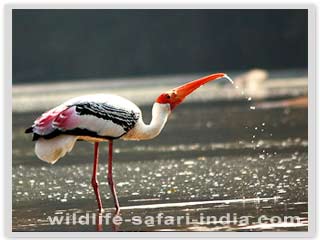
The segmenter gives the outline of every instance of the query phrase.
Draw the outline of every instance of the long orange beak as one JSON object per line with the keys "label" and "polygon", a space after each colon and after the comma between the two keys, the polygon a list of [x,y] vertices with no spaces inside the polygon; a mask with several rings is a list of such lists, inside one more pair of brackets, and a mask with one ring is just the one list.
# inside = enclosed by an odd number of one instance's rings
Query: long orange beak
{"label": "long orange beak", "polygon": [[226,74],[222,73],[218,73],[207,76],[201,78],[190,82],[178,87],[171,90],[171,97],[170,102],[171,110],[172,110],[179,104],[190,94],[201,86],[211,81],[213,81],[223,77],[227,76]]}
{"label": "long orange beak", "polygon": [[223,73],[217,73],[195,80],[178,87],[173,89],[173,91],[178,95],[176,96],[183,99],[194,91],[201,86],[211,81],[217,80],[217,79],[225,77],[225,74]]}

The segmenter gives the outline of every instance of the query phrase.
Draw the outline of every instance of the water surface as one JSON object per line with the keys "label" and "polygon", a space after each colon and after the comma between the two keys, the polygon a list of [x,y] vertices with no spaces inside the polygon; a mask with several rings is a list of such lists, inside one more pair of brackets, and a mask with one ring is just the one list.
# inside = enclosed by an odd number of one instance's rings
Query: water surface
{"label": "water surface", "polygon": [[[163,231],[308,231],[308,199],[307,194],[308,174],[307,108],[275,108],[250,110],[249,105],[246,101],[225,102],[208,101],[195,103],[188,102],[178,107],[172,115],[160,136],[153,140],[136,142],[117,141],[114,145],[114,178],[117,184],[119,200],[122,207],[121,216],[128,219],[134,216],[156,216],[160,213],[174,217],[186,214],[195,221],[188,224],[143,224],[138,226],[126,221],[117,227],[107,224],[98,227],[94,224],[82,225],[78,222],[69,224],[64,220],[62,225],[51,225],[47,216],[68,216],[96,213],[96,204],[94,194],[90,184],[93,160],[93,144],[79,141],[73,151],[54,165],[49,165],[35,157],[31,137],[23,133],[24,128],[28,126],[40,112],[13,113],[13,231]],[[99,178],[102,198],[106,213],[114,212],[106,177],[107,165],[107,144],[101,144]],[[258,218],[263,215],[270,216],[299,216],[299,223],[284,224],[280,223],[258,223]],[[200,216],[227,216],[250,216],[250,223],[245,225],[231,219],[222,222],[216,221],[205,223],[199,221]],[[142,108],[145,120],[150,120],[151,105]],[[101,221],[105,223],[105,217]]]}

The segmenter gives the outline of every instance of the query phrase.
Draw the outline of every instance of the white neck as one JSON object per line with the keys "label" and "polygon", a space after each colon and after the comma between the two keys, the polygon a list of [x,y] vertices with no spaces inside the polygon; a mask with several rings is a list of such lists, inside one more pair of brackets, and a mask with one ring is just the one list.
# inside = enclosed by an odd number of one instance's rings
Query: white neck
{"label": "white neck", "polygon": [[134,128],[134,129],[131,130],[125,138],[127,139],[138,140],[142,140],[151,139],[157,136],[161,131],[165,125],[166,122],[171,111],[170,109],[170,105],[168,104],[164,104],[154,103],[152,110],[152,119],[149,125],[145,124],[141,118]]}

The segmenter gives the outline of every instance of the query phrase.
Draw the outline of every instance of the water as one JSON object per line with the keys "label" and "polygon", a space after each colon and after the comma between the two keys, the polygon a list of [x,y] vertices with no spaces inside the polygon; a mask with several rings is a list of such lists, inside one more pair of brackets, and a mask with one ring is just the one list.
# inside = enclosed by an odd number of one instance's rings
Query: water
{"label": "water", "polygon": [[[256,108],[253,112],[249,107],[255,105],[254,98],[248,102],[203,102],[182,104],[174,112],[160,136],[153,140],[136,142],[117,141],[114,145],[114,178],[117,184],[119,200],[122,207],[121,216],[128,219],[134,216],[156,216],[160,213],[169,216],[187,215],[195,221],[189,224],[143,224],[138,226],[126,221],[119,226],[104,223],[107,218],[103,216],[101,226],[95,224],[83,225],[77,220],[75,225],[71,224],[51,225],[47,216],[69,216],[73,219],[73,214],[84,215],[88,213],[95,213],[96,205],[94,194],[90,184],[93,160],[93,144],[79,142],[71,153],[54,165],[49,165],[37,159],[34,155],[31,137],[23,134],[23,130],[40,113],[13,113],[13,120],[13,231],[171,231],[175,230],[182,231],[306,231],[308,227],[308,201],[307,192],[308,182],[307,108],[276,108],[264,109]],[[112,201],[106,180],[107,144],[101,150],[99,176],[101,194],[106,213],[112,213]],[[298,216],[300,223],[258,223],[258,217],[263,216]],[[221,217],[229,213],[232,217],[224,222],[214,221],[204,223],[200,221],[201,215]],[[250,224],[243,224],[233,220],[234,213],[238,216],[250,216]],[[142,108],[145,120],[150,120],[150,105]]]}
{"label": "water", "polygon": [[[253,101],[252,100],[252,97],[251,96],[247,96],[244,90],[245,89],[240,88],[237,84],[236,86],[235,83],[228,75],[225,75],[224,78],[226,78],[234,87],[239,93],[240,91],[241,96],[242,96],[249,102]],[[256,106],[250,106],[250,108],[249,106],[250,110],[255,110],[256,108]],[[260,86],[261,89],[264,86]]]}

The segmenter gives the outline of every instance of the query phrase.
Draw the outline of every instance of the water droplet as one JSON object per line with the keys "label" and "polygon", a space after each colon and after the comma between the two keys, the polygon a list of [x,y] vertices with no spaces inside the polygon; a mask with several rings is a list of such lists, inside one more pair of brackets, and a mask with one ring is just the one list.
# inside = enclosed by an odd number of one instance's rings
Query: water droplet
{"label": "water droplet", "polygon": [[196,163],[194,161],[190,160],[189,161],[185,161],[184,164],[185,165],[194,165]]}
{"label": "water droplet", "polygon": [[253,99],[250,97],[248,97],[247,100],[250,101]]}
{"label": "water droplet", "polygon": [[255,110],[256,107],[254,106],[250,106],[251,111],[252,110]]}
{"label": "water droplet", "polygon": [[286,190],[282,189],[279,189],[278,192],[279,194],[286,193]]}
{"label": "water droplet", "polygon": [[130,185],[130,183],[128,182],[120,182],[116,184],[117,186],[121,187],[126,185]]}
{"label": "water droplet", "polygon": [[233,85],[234,83],[234,82],[229,76],[225,74],[224,77],[225,78],[229,80]]}
{"label": "water droplet", "polygon": [[209,128],[211,128],[213,126],[213,122],[209,121],[206,123],[206,127]]}

